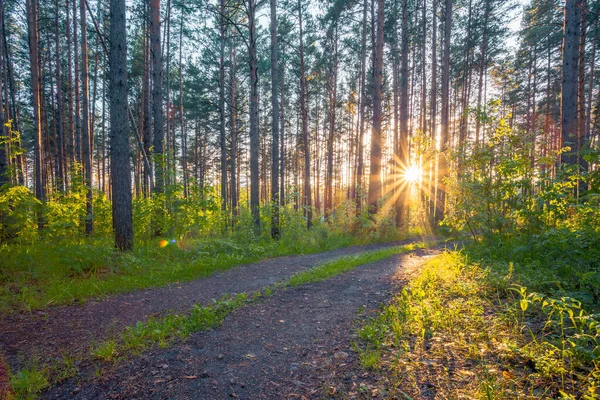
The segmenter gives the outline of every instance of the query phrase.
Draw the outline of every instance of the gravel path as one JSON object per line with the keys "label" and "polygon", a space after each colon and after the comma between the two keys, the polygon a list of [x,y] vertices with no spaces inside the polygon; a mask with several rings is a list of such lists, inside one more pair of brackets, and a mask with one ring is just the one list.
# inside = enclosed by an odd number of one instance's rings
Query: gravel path
{"label": "gravel path", "polygon": [[[440,250],[418,250],[374,263],[360,266],[353,270],[325,281],[282,290],[262,303],[246,306],[227,317],[220,328],[192,335],[186,342],[167,349],[155,349],[115,366],[107,364],[100,377],[91,369],[76,378],[70,379],[44,393],[43,398],[54,399],[249,399],[326,398],[332,394],[337,397],[335,389],[329,387],[330,382],[344,382],[345,386],[351,388],[359,384],[361,373],[356,354],[351,349],[357,313],[362,310],[361,316],[373,312],[415,273],[426,259],[436,254]],[[287,264],[290,269],[299,270],[298,264],[324,261],[324,254],[267,261]],[[330,253],[325,257],[335,257],[364,249],[346,250],[336,254]],[[284,278],[280,275],[267,283]]]}
{"label": "gravel path", "polygon": [[180,312],[189,310],[195,303],[206,305],[226,294],[250,292],[274,283],[283,281],[298,272],[306,270],[338,257],[356,254],[370,250],[405,244],[409,241],[350,247],[321,253],[307,255],[280,257],[232,268],[224,272],[205,278],[181,284],[173,284],[158,288],[137,291],[105,298],[101,300],[92,300],[82,305],[74,305],[53,307],[30,314],[23,313],[0,319],[0,361],[3,357],[13,372],[22,369],[24,360],[36,355],[46,360],[65,354],[77,354],[88,351],[90,343],[97,342],[120,332],[127,326],[170,312]]}

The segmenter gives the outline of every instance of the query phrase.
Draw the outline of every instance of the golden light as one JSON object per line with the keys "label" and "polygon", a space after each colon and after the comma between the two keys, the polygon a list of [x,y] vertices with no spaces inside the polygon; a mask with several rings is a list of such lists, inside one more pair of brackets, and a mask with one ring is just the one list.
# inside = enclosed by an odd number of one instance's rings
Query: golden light
{"label": "golden light", "polygon": [[422,170],[416,166],[410,166],[409,168],[405,170],[404,175],[404,180],[410,183],[415,183],[421,180],[422,176]]}

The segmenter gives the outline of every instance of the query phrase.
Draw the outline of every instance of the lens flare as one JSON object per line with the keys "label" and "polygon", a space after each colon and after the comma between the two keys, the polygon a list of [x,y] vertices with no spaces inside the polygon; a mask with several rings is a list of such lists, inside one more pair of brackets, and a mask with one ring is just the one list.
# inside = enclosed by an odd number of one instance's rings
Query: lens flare
{"label": "lens flare", "polygon": [[404,173],[404,178],[406,181],[410,183],[414,183],[420,181],[420,180],[422,176],[422,170],[416,166],[410,166]]}
{"label": "lens flare", "polygon": [[169,243],[169,241],[163,239],[159,241],[159,247],[162,248],[166,247]]}

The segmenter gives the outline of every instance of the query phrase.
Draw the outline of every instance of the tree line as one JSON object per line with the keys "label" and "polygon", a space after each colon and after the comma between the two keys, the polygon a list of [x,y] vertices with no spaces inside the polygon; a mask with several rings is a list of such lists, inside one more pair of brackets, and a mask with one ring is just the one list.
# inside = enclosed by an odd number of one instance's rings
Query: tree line
{"label": "tree line", "polygon": [[[111,199],[116,247],[125,250],[133,246],[132,199],[153,199],[162,205],[154,213],[153,236],[164,235],[161,214],[176,206],[174,199],[212,198],[219,204],[225,229],[235,229],[242,209],[250,210],[255,233],[259,236],[267,212],[271,237],[280,237],[280,207],[290,207],[302,213],[308,229],[317,217],[327,221],[337,213],[391,215],[397,227],[406,228],[416,213],[435,224],[443,220],[450,206],[447,184],[454,174],[468,174],[466,160],[497,135],[490,122],[496,114],[526,137],[536,185],[556,176],[561,165],[573,167],[579,173],[596,171],[596,164],[587,154],[598,145],[600,96],[595,68],[600,2],[583,0],[533,0],[522,8],[513,0],[270,0],[166,1],[82,0],[3,0],[0,9],[0,122],[3,128],[0,150],[0,187],[30,187],[41,204],[69,195],[77,182],[85,188],[85,212],[80,227],[88,236],[94,233],[94,199],[102,194]],[[511,32],[509,25],[517,13],[523,16],[518,32]],[[44,231],[44,213],[38,210],[37,226]],[[408,170],[417,171],[416,179],[407,179]],[[589,189],[582,181],[576,191]]]}

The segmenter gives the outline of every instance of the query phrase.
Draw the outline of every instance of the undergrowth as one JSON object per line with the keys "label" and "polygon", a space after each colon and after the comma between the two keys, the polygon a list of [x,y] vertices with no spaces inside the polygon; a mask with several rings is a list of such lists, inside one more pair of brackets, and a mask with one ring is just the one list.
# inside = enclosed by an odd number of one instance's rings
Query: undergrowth
{"label": "undergrowth", "polygon": [[[363,367],[377,371],[382,393],[389,397],[408,398],[436,397],[444,398],[523,399],[558,398],[591,400],[599,398],[600,384],[600,315],[591,313],[597,308],[584,308],[581,301],[564,293],[538,291],[549,287],[543,282],[538,286],[526,277],[537,272],[527,264],[489,262],[491,258],[475,258],[463,252],[446,252],[430,261],[418,276],[374,318],[368,320],[358,331],[359,339],[356,344]],[[552,280],[553,271],[546,275]],[[471,252],[480,254],[481,248]],[[531,287],[522,286],[527,281]]]}
{"label": "undergrowth", "polygon": [[84,239],[80,241],[40,242],[30,245],[13,245],[0,247],[1,258],[0,277],[0,314],[15,311],[30,311],[54,305],[85,301],[90,298],[125,292],[142,288],[157,287],[168,283],[193,280],[241,264],[253,262],[266,258],[285,255],[319,252],[361,243],[347,235],[330,233],[323,229],[320,239],[307,234],[299,240],[283,238],[279,241],[257,240],[243,242],[228,238],[208,240],[156,240],[147,244],[139,244],[133,252],[123,254],[114,251],[107,240]]}

